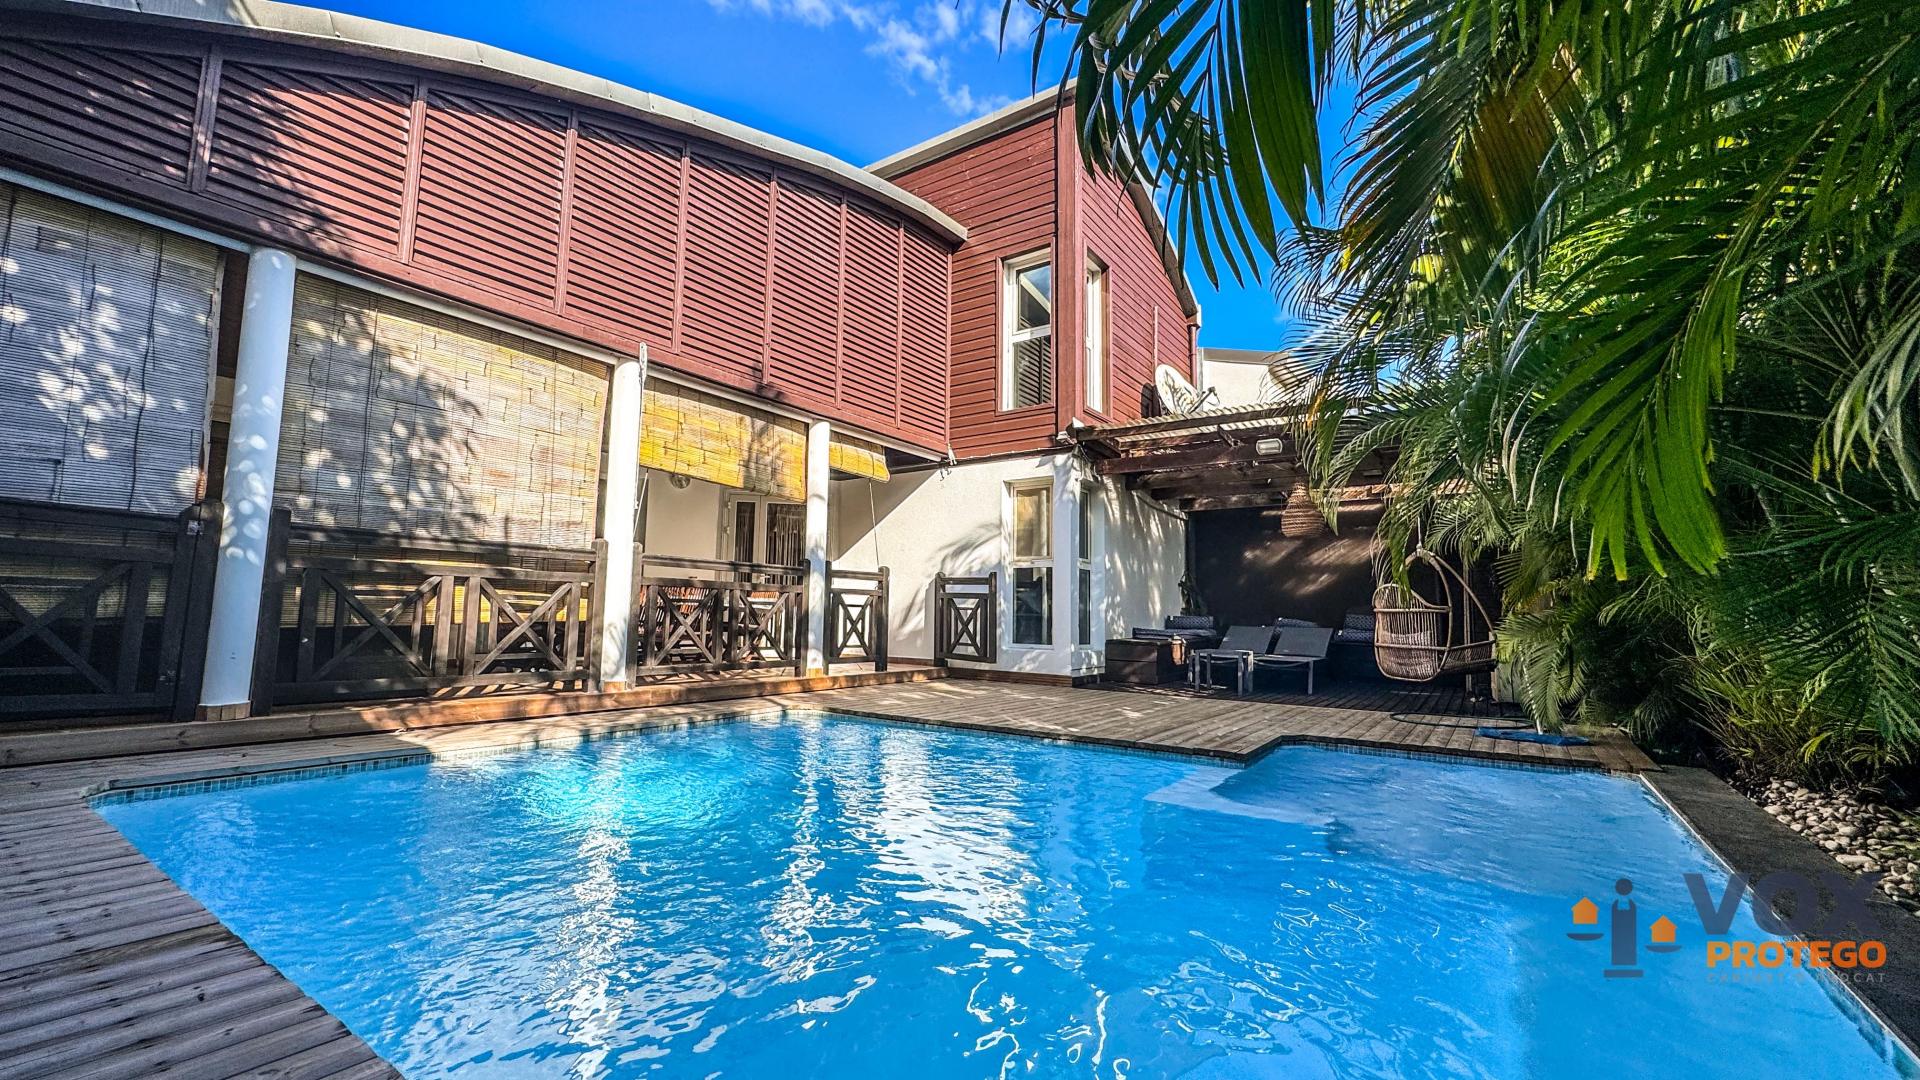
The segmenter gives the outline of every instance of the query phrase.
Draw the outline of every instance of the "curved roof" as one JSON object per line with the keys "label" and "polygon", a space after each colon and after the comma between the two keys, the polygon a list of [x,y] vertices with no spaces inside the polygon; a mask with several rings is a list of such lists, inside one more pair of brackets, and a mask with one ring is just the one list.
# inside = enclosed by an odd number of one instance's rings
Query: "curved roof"
{"label": "curved roof", "polygon": [[649,92],[477,42],[336,12],[267,0],[0,0],[0,8],[154,24],[167,24],[267,40],[280,41],[454,73],[613,111],[764,158],[862,193],[955,243],[966,239],[966,228],[927,202],[862,169],[817,150],[757,130]]}

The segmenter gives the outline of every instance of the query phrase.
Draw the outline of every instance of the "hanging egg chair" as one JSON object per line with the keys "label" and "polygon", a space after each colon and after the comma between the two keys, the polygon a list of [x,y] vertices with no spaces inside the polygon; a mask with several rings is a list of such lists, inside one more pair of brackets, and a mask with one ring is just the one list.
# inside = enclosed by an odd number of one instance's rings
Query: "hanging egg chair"
{"label": "hanging egg chair", "polygon": [[[1381,674],[1400,681],[1426,682],[1447,676],[1461,676],[1491,672],[1497,667],[1490,617],[1460,572],[1431,552],[1420,549],[1407,558],[1407,567],[1418,562],[1431,568],[1440,583],[1443,599],[1436,603],[1409,586],[1392,581],[1381,582],[1375,590],[1372,604],[1375,616],[1374,653]],[[1472,624],[1476,612],[1481,630],[1477,637]]]}

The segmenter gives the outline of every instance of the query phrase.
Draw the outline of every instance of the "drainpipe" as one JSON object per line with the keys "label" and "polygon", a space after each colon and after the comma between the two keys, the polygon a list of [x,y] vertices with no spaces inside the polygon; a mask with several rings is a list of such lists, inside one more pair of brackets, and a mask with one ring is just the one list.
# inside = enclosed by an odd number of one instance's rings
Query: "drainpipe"
{"label": "drainpipe", "polygon": [[224,505],[199,712],[201,719],[235,719],[248,715],[257,640],[283,410],[297,262],[292,254],[272,248],[256,248],[250,252],[240,327],[223,496]]}
{"label": "drainpipe", "polygon": [[597,675],[603,690],[620,690],[628,686],[633,645],[632,614],[635,545],[637,529],[639,481],[638,457],[643,421],[644,382],[649,353],[643,344],[637,356],[620,361],[613,370],[608,416],[606,493],[600,532],[605,542],[601,575],[603,595],[598,598],[602,614]]}
{"label": "drainpipe", "polygon": [[804,526],[807,573],[806,584],[806,667],[809,674],[825,673],[826,667],[826,636],[828,596],[827,566],[828,554],[831,425],[822,419],[810,424],[807,437],[805,467],[806,499]]}

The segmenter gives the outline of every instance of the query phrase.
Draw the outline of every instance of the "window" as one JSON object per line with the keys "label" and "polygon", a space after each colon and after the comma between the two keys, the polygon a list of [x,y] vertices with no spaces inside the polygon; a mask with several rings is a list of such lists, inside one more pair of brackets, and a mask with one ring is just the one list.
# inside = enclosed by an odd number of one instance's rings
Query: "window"
{"label": "window", "polygon": [[1093,641],[1093,565],[1096,557],[1093,548],[1094,537],[1095,489],[1082,489],[1078,507],[1077,540],[1078,566],[1076,604],[1076,645],[1091,645]]}
{"label": "window", "polygon": [[748,497],[733,499],[730,546],[733,561],[799,565],[805,561],[805,505]]}
{"label": "window", "polygon": [[1085,320],[1086,333],[1084,363],[1085,406],[1091,411],[1104,413],[1107,408],[1107,393],[1109,317],[1106,268],[1090,257],[1085,286],[1086,315]]}
{"label": "window", "polygon": [[805,507],[799,504],[770,502],[767,506],[765,561],[781,565],[799,565],[805,562]]}
{"label": "window", "polygon": [[756,525],[758,504],[750,501],[741,501],[736,504],[733,537],[733,560],[740,562],[753,562],[755,551],[754,541],[757,532]]}
{"label": "window", "polygon": [[1020,645],[1050,645],[1052,641],[1052,557],[1051,544],[1052,522],[1052,490],[1050,485],[1040,484],[1012,488],[1011,568],[1013,625],[1011,641]]}
{"label": "window", "polygon": [[1040,405],[1050,401],[1053,378],[1051,269],[1046,251],[1004,263],[1003,300],[1003,354],[1001,378],[1001,409],[1011,410]]}

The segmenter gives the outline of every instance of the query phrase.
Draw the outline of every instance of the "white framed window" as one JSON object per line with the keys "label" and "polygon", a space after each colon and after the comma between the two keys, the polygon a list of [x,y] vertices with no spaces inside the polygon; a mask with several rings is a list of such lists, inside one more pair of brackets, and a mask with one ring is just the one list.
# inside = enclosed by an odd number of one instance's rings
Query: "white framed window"
{"label": "white framed window", "polygon": [[799,565],[805,562],[804,530],[805,508],[803,504],[752,496],[736,496],[729,499],[723,514],[723,557],[733,561]]}
{"label": "white framed window", "polygon": [[1052,524],[1052,484],[1043,482],[1009,485],[1010,518],[1009,555],[1012,621],[1010,641],[1016,645],[1047,646],[1052,644],[1052,595],[1053,591]]}
{"label": "white framed window", "polygon": [[1013,410],[1045,404],[1052,398],[1054,356],[1052,326],[1053,299],[1050,252],[1043,250],[1002,263],[1001,410]]}
{"label": "white framed window", "polygon": [[1086,408],[1094,412],[1105,413],[1107,409],[1109,350],[1109,308],[1106,267],[1089,255],[1085,283],[1084,400]]}
{"label": "white framed window", "polygon": [[1097,489],[1090,487],[1082,487],[1078,504],[1077,538],[1076,621],[1075,645],[1088,646],[1093,644],[1094,622],[1093,568],[1096,560],[1094,546],[1096,533],[1095,524]]}

